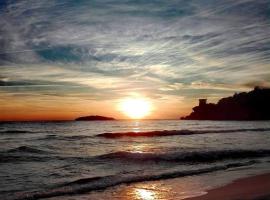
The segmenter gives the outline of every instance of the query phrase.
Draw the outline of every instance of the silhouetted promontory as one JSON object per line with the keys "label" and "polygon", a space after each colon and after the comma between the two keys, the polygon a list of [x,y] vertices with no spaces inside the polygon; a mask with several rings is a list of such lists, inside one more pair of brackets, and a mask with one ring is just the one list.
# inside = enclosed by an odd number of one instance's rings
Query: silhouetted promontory
{"label": "silhouetted promontory", "polygon": [[232,96],[220,99],[216,104],[211,103],[207,103],[207,99],[199,99],[199,105],[193,108],[193,112],[189,115],[180,119],[187,120],[270,120],[270,88],[265,88],[255,87],[253,91],[247,92],[236,93]]}
{"label": "silhouetted promontory", "polygon": [[86,116],[80,117],[74,120],[79,121],[102,121],[115,120],[114,118],[110,117],[101,116],[95,115],[91,115],[93,116]]}

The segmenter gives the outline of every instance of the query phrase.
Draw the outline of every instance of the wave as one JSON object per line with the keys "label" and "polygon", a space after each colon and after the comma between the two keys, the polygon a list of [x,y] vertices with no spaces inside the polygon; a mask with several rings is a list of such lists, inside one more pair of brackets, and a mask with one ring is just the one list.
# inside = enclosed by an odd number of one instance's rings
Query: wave
{"label": "wave", "polygon": [[45,156],[43,156],[52,153],[47,151],[46,151],[31,147],[25,146],[21,146],[19,147],[0,152],[0,163],[15,162],[32,162],[37,161],[42,162],[47,161],[53,157]]}
{"label": "wave", "polygon": [[6,152],[9,153],[29,153],[42,154],[49,153],[49,152],[35,148],[26,146],[19,146],[19,147],[7,150]]}
{"label": "wave", "polygon": [[70,156],[62,156],[55,153],[34,148],[25,146],[20,146],[20,147],[0,152],[0,163],[15,162],[43,162],[51,160],[62,160],[67,162],[90,163],[117,162],[147,163],[152,162],[164,162],[189,164],[217,162],[227,160],[234,160],[253,159],[266,157],[270,157],[270,149],[244,150],[246,149],[226,150],[220,150],[198,151],[194,151],[190,152],[186,151],[167,153],[141,153],[125,151],[120,151],[101,155],[92,157]]}
{"label": "wave", "polygon": [[151,181],[162,180],[181,177],[194,175],[198,175],[217,171],[226,170],[230,168],[234,168],[239,167],[251,165],[257,163],[256,161],[251,161],[247,162],[239,163],[234,163],[199,169],[182,171],[177,171],[160,173],[143,175],[135,174],[137,175],[114,175],[101,177],[97,177],[81,179],[71,182],[65,184],[61,186],[43,191],[37,192],[29,192],[17,194],[15,192],[16,198],[13,199],[19,200],[38,199],[54,197],[58,196],[79,194],[97,190],[100,190],[115,186],[122,184],[127,184],[147,181]]}
{"label": "wave", "polygon": [[0,134],[21,134],[30,133],[34,133],[34,132],[26,130],[18,130],[14,129],[16,130],[2,130],[1,129]]}
{"label": "wave", "polygon": [[15,164],[13,163],[24,162],[46,162],[52,159],[51,157],[45,156],[26,156],[10,155],[1,155],[0,153],[0,163],[11,163]]}
{"label": "wave", "polygon": [[156,131],[136,132],[116,132],[104,133],[96,135],[98,137],[112,138],[131,137],[160,137],[165,136],[184,135],[204,134],[211,133],[224,133],[243,132],[250,132],[248,131],[259,132],[270,131],[270,128],[255,128],[251,129],[233,129],[213,130],[166,130]]}
{"label": "wave", "polygon": [[66,140],[70,141],[77,140],[81,140],[89,138],[91,138],[94,136],[82,135],[77,135],[65,136],[59,135],[52,134],[48,135],[44,137],[39,139],[40,140]]}
{"label": "wave", "polygon": [[266,149],[256,150],[245,150],[240,149],[236,150],[230,150],[208,151],[203,151],[185,152],[163,153],[157,154],[159,153],[142,153],[128,152],[122,151],[96,156],[100,159],[111,160],[126,161],[143,162],[147,161],[156,162],[163,162],[161,161],[170,162],[195,163],[214,162],[225,160],[241,159],[256,158],[266,157],[270,156],[270,150]]}
{"label": "wave", "polygon": [[82,135],[73,135],[71,136],[65,136],[62,138],[69,140],[77,140],[89,138],[92,138],[92,136]]}

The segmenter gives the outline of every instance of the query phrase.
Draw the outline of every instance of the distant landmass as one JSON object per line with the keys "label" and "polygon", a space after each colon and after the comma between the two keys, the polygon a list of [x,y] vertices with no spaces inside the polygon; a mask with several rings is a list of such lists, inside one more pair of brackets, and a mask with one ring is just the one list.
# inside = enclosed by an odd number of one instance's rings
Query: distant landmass
{"label": "distant landmass", "polygon": [[94,115],[90,115],[92,116],[85,116],[74,119],[77,121],[102,121],[115,120],[114,118],[102,116]]}
{"label": "distant landmass", "polygon": [[265,88],[255,87],[253,91],[247,92],[236,93],[232,96],[220,99],[216,104],[211,103],[207,103],[207,99],[199,99],[199,105],[193,108],[193,112],[189,115],[180,119],[187,120],[270,120],[270,88]]}

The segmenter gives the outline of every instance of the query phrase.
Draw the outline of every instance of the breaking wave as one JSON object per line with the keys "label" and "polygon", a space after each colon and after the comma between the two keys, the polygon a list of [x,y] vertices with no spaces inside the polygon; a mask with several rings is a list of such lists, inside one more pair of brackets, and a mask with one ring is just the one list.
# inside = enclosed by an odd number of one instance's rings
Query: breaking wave
{"label": "breaking wave", "polygon": [[255,132],[259,132],[270,131],[270,128],[255,128],[253,129],[235,129],[215,130],[166,130],[156,131],[136,132],[120,132],[104,133],[96,135],[98,137],[112,138],[131,137],[160,137],[165,136],[184,135],[204,134],[211,133],[224,133],[243,132],[251,132],[249,131]]}
{"label": "breaking wave", "polygon": [[66,195],[79,194],[97,190],[101,190],[110,187],[122,184],[126,184],[139,182],[161,180],[187,176],[205,174],[203,173],[208,173],[216,171],[225,170],[231,168],[246,166],[256,163],[256,161],[247,161],[249,162],[234,163],[205,168],[198,169],[194,170],[178,171],[159,173],[143,175],[138,174],[134,175],[129,175],[121,174],[101,177],[97,177],[81,179],[71,182],[62,185],[54,188],[38,192],[28,192],[17,194],[15,192],[16,198],[13,200],[21,200],[38,199],[47,198]]}
{"label": "breaking wave", "polygon": [[231,160],[236,159],[260,158],[270,156],[270,150],[266,149],[258,150],[244,150],[238,149],[240,150],[231,150],[209,151],[205,151],[201,152],[197,151],[191,152],[185,152],[163,153],[144,153],[128,152],[122,151],[101,155],[96,158],[102,159],[126,161],[143,162],[147,161],[158,162],[163,162],[161,161],[170,162],[195,163],[206,162],[214,162],[231,159]]}

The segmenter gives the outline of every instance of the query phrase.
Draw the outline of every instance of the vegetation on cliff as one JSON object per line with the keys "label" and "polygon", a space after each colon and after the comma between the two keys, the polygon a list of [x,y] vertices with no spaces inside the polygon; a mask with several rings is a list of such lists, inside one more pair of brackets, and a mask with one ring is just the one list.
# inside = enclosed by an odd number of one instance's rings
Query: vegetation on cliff
{"label": "vegetation on cliff", "polygon": [[270,88],[265,88],[255,87],[252,91],[248,92],[236,93],[232,96],[220,99],[216,104],[206,102],[206,99],[200,99],[200,105],[193,108],[193,112],[190,115],[180,118],[186,120],[270,120]]}

